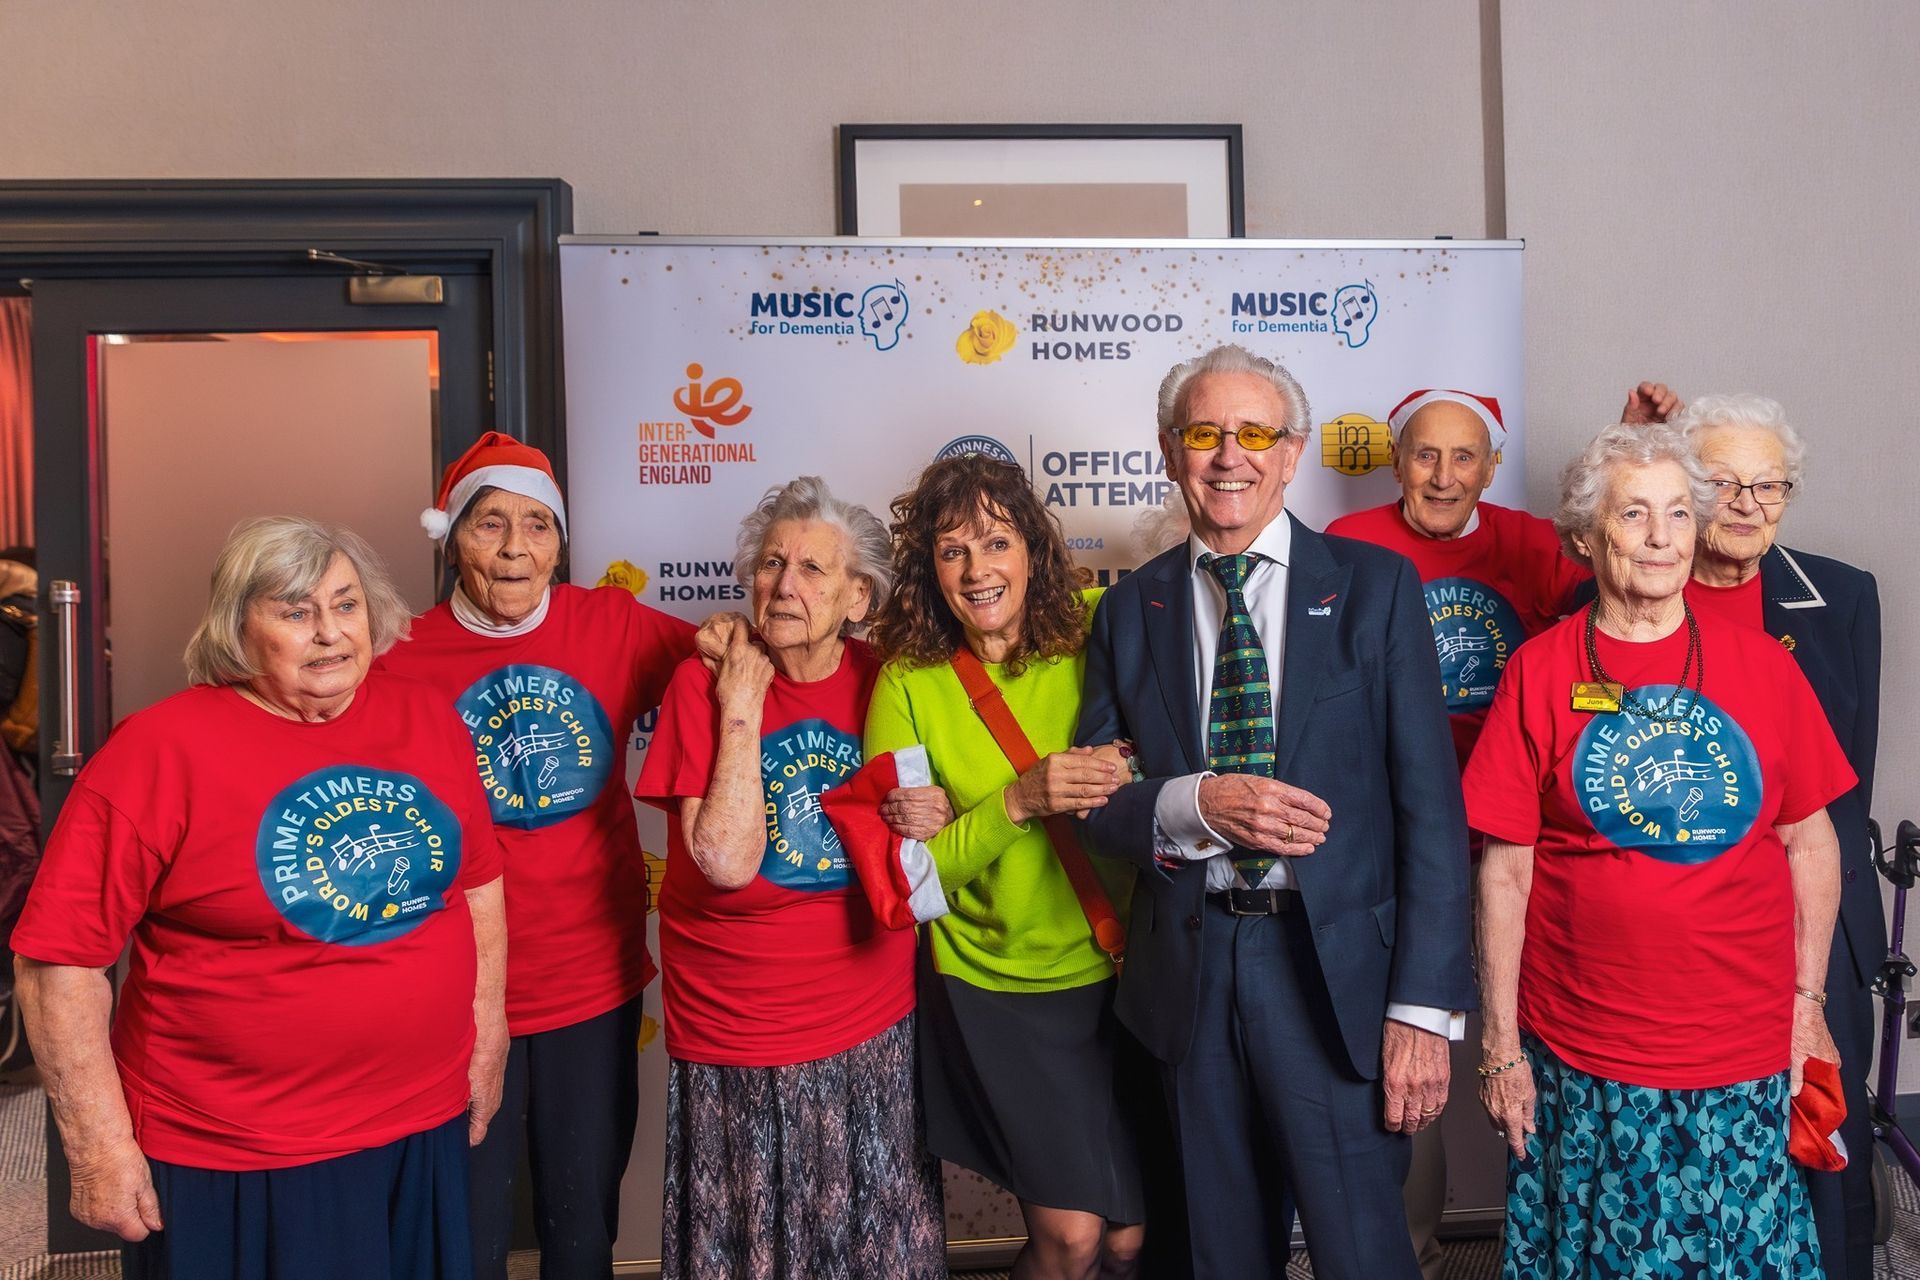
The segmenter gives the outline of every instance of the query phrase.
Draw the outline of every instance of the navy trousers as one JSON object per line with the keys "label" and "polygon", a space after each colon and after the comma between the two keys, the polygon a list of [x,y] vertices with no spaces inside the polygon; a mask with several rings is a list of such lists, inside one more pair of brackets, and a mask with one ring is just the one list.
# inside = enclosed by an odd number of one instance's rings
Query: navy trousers
{"label": "navy trousers", "polygon": [[631,1151],[638,1109],[638,1042],[642,1000],[638,996],[612,1010],[577,1024],[512,1039],[506,1068],[502,1105],[483,1143],[472,1152],[473,1263],[476,1280],[504,1280],[512,1233],[513,1181],[523,1148],[528,1157],[542,1280],[606,1280],[612,1269],[612,1246],[618,1230],[619,1189]]}
{"label": "navy trousers", "polygon": [[1847,1115],[1840,1132],[1849,1154],[1848,1166],[1836,1173],[1804,1170],[1821,1248],[1822,1263],[1829,1280],[1872,1280],[1873,1196],[1870,1175],[1873,1147],[1866,1084],[1873,1062],[1875,1006],[1869,988],[1860,983],[1843,926],[1836,925],[1827,978],[1827,1022],[1841,1055],[1841,1074]]}
{"label": "navy trousers", "polygon": [[1210,899],[1204,932],[1201,989],[1194,1039],[1185,1061],[1163,1069],[1184,1178],[1195,1280],[1240,1280],[1285,1275],[1293,1215],[1297,1207],[1316,1277],[1322,1280],[1421,1280],[1403,1210],[1402,1189],[1410,1158],[1410,1140],[1383,1128],[1380,1085],[1356,1077],[1347,1065],[1303,912],[1237,917]]}
{"label": "navy trousers", "polygon": [[439,1126],[381,1147],[292,1168],[247,1172],[214,1171],[150,1160],[165,1229],[140,1242],[122,1245],[122,1274],[125,1280],[471,1280],[471,1259],[467,1212],[467,1120],[464,1113]]}

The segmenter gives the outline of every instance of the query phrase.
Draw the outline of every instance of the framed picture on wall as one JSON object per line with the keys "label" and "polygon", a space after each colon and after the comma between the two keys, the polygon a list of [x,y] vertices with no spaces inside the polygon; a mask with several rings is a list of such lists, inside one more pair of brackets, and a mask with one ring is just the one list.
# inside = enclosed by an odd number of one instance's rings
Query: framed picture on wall
{"label": "framed picture on wall", "polygon": [[871,237],[958,238],[1226,238],[1245,236],[1242,133],[1241,125],[1118,125],[1078,124],[942,125],[844,124],[839,127],[839,234]]}

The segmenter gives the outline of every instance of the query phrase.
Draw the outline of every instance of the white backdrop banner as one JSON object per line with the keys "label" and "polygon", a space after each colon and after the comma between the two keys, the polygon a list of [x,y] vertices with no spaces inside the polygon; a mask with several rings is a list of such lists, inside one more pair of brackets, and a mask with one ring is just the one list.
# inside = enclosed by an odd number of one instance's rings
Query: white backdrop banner
{"label": "white backdrop banner", "polygon": [[[575,582],[617,581],[656,606],[690,619],[747,604],[731,570],[736,526],[767,488],[810,473],[881,515],[931,459],[970,450],[1018,461],[1060,519],[1078,560],[1108,582],[1146,557],[1135,528],[1170,492],[1154,429],[1157,387],[1171,365],[1229,341],[1285,364],[1305,387],[1314,431],[1286,505],[1310,526],[1393,497],[1386,415],[1410,391],[1440,386],[1498,398],[1510,435],[1488,500],[1524,508],[1521,257],[1518,243],[1201,241],[990,244],[575,237],[562,242],[571,560]],[[620,1258],[658,1257],[665,1060],[657,1039],[644,1054],[640,1131],[624,1197]],[[982,1238],[1020,1229],[958,1198],[948,1224],[954,1238]],[[665,845],[663,820],[642,809],[642,837],[655,873]],[[635,772],[652,724],[635,726]]]}

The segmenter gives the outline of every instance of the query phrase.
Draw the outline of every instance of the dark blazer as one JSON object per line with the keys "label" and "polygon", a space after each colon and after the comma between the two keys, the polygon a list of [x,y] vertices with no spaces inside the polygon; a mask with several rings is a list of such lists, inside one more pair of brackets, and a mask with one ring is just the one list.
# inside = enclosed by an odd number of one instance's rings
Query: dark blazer
{"label": "dark blazer", "polygon": [[1881,622],[1877,584],[1870,573],[1836,560],[1774,545],[1760,561],[1765,631],[1787,643],[1814,691],[1860,783],[1827,807],[1840,841],[1843,865],[1840,916],[1860,985],[1865,986],[1886,955],[1887,939],[1880,881],[1873,867],[1868,828],[1877,745],[1881,650]]}
{"label": "dark blazer", "polygon": [[[1284,655],[1276,714],[1276,777],[1321,797],[1333,811],[1328,841],[1312,854],[1291,860],[1331,1006],[1352,1069],[1366,1080],[1378,1077],[1385,1008],[1392,1001],[1460,1011],[1476,1006],[1469,956],[1468,860],[1463,806],[1432,636],[1417,571],[1406,558],[1370,544],[1315,533],[1293,521]],[[1131,739],[1147,779],[1123,787],[1085,823],[1092,848],[1140,867],[1117,1009],[1124,1024],[1163,1062],[1181,1062],[1192,1038],[1203,929],[1225,927],[1228,917],[1204,907],[1205,862],[1162,868],[1153,855],[1154,806],[1167,779],[1207,769],[1192,644],[1193,600],[1185,542],[1109,588],[1097,609],[1088,648],[1078,743]]]}

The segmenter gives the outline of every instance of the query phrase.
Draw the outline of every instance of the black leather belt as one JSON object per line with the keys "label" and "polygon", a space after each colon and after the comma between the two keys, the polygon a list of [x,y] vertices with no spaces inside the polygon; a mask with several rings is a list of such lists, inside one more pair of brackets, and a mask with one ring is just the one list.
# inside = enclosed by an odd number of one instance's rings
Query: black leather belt
{"label": "black leather belt", "polygon": [[1291,912],[1298,906],[1300,898],[1298,891],[1290,889],[1263,889],[1232,888],[1207,894],[1208,898],[1235,915],[1269,915]]}

